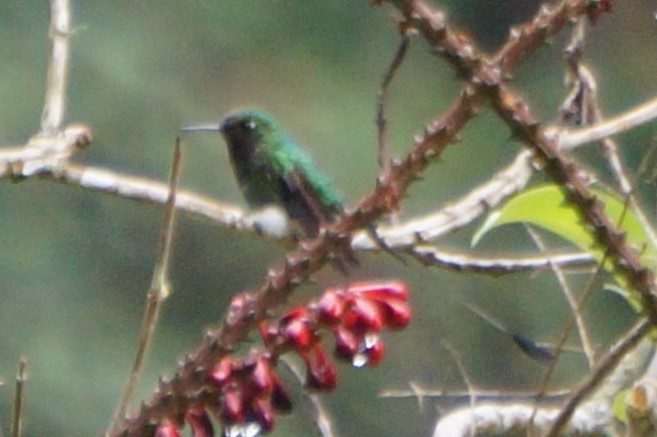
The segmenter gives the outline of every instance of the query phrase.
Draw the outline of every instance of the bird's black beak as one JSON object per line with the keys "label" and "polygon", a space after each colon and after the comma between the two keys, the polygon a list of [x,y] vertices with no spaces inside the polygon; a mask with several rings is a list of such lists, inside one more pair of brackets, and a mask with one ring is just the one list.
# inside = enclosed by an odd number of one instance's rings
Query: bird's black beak
{"label": "bird's black beak", "polygon": [[217,124],[212,124],[214,125],[205,125],[193,126],[185,127],[181,128],[181,132],[221,132],[222,130],[221,126]]}

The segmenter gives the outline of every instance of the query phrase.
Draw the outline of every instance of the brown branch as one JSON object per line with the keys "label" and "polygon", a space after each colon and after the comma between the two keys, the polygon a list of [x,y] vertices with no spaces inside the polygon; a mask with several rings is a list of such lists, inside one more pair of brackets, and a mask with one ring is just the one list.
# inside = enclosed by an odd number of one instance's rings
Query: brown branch
{"label": "brown branch", "polygon": [[[171,382],[163,381],[151,402],[142,408],[140,415],[128,421],[121,433],[142,435],[153,430],[153,423],[166,416],[175,416],[186,409],[190,402],[201,400],[207,395],[205,372],[223,355],[230,352],[270,310],[285,301],[295,285],[325,265],[330,255],[341,250],[355,231],[397,208],[408,188],[436,156],[440,155],[473,116],[477,108],[488,98],[519,139],[533,144],[534,152],[545,159],[547,171],[553,178],[571,189],[570,197],[581,208],[584,216],[595,228],[600,240],[617,259],[617,268],[642,293],[648,310],[652,311],[648,295],[654,290],[648,285],[653,280],[632,257],[634,253],[626,247],[620,235],[606,219],[598,202],[590,196],[582,182],[576,179],[575,166],[557,151],[553,139],[543,134],[529,113],[528,107],[507,88],[503,78],[526,56],[562,27],[570,17],[583,14],[587,1],[562,1],[560,8],[542,10],[534,21],[511,34],[509,41],[491,61],[479,55],[476,48],[465,36],[447,30],[443,12],[433,10],[420,1],[393,1],[406,17],[409,25],[418,27],[434,48],[446,58],[470,83],[448,112],[431,125],[403,161],[394,162],[379,180],[376,189],[353,210],[315,240],[302,243],[297,251],[287,256],[285,266],[272,270],[257,293],[244,294],[234,301],[221,328],[209,332],[199,349],[182,364]],[[68,14],[61,23],[56,17],[68,8],[66,0],[53,0],[53,30],[53,62],[49,76],[49,88],[44,109],[41,133],[43,137],[59,136],[65,108],[64,100],[68,51]],[[55,142],[50,138],[36,137],[27,145],[44,149],[52,145],[65,145],[64,152],[35,159],[32,167],[8,165],[3,171],[12,175],[25,177],[37,174],[58,178],[66,172],[69,176],[75,171],[64,163],[81,142],[88,143],[90,135],[85,131],[83,141],[72,141],[65,136]],[[58,96],[50,97],[50,85]]]}
{"label": "brown branch", "polygon": [[381,173],[385,173],[389,171],[390,157],[390,151],[388,141],[386,136],[387,132],[387,118],[385,114],[385,107],[389,88],[395,74],[400,67],[405,57],[410,41],[410,35],[402,30],[402,34],[400,43],[396,53],[386,73],[378,95],[378,106],[376,123],[378,128],[378,160]]}
{"label": "brown branch", "polygon": [[[293,287],[323,266],[332,252],[338,251],[348,243],[352,233],[398,207],[408,187],[430,163],[436,157],[451,143],[455,141],[457,134],[473,116],[485,97],[491,99],[504,119],[528,139],[537,140],[533,118],[530,125],[522,116],[516,124],[513,118],[523,114],[514,106],[511,111],[500,103],[508,103],[508,93],[500,77],[501,67],[493,68],[486,66],[467,39],[447,31],[442,13],[433,11],[421,2],[395,1],[410,24],[418,27],[423,35],[466,77],[473,76],[473,81],[453,104],[446,114],[427,127],[425,135],[419,138],[411,151],[403,161],[393,162],[388,172],[380,177],[374,191],[363,199],[353,211],[347,214],[315,240],[302,243],[297,251],[288,255],[284,266],[270,271],[266,280],[257,293],[244,294],[234,301],[221,327],[217,330],[209,332],[200,349],[180,367],[171,381],[161,382],[153,398],[142,407],[138,415],[128,420],[120,435],[142,435],[153,431],[153,424],[165,417],[179,417],[189,404],[205,390],[212,390],[204,384],[204,372],[222,356],[231,352],[266,315],[268,311],[284,302],[292,291]],[[544,29],[540,20],[533,22],[535,29],[529,29],[538,36],[533,40],[543,40],[562,27],[571,8],[565,8],[553,14],[552,26]],[[530,52],[524,43],[530,39],[516,38],[506,46],[508,62],[512,63]],[[581,0],[577,5],[585,5]]]}
{"label": "brown branch", "polygon": [[270,271],[264,283],[257,293],[243,294],[233,304],[219,329],[209,331],[200,348],[181,365],[171,381],[161,381],[157,391],[149,402],[143,405],[139,413],[125,422],[118,435],[142,436],[153,432],[155,423],[165,417],[179,417],[192,402],[198,401],[198,396],[212,389],[205,384],[205,373],[223,356],[231,352],[266,315],[272,309],[283,303],[296,285],[321,268],[328,260],[330,254],[347,244],[352,233],[397,207],[408,187],[435,157],[439,156],[446,146],[455,140],[456,135],[473,115],[473,107],[476,102],[472,93],[464,92],[445,115],[432,124],[403,161],[393,162],[389,174],[382,177],[374,191],[362,200],[354,211],[348,213],[315,240],[302,242],[298,250],[288,255],[284,266]]}
{"label": "brown branch", "polygon": [[653,273],[641,263],[637,251],[626,243],[624,233],[620,232],[614,223],[605,215],[603,203],[588,190],[586,181],[579,172],[576,163],[557,147],[553,139],[547,137],[540,128],[538,121],[533,118],[526,103],[502,83],[491,89],[491,102],[498,113],[509,126],[516,136],[532,147],[537,156],[541,158],[545,164],[544,170],[552,179],[566,190],[568,200],[577,206],[582,217],[592,228],[597,242],[607,248],[609,256],[614,265],[615,273],[640,294],[644,309],[653,324],[657,324],[657,303],[656,299],[657,289],[655,285]]}
{"label": "brown branch", "polygon": [[[613,264],[615,274],[639,294],[651,325],[657,324],[657,290],[652,272],[641,263],[637,252],[625,242],[625,237],[604,213],[604,204],[588,191],[586,181],[578,171],[578,166],[558,148],[555,139],[545,135],[538,120],[533,117],[529,106],[523,99],[511,90],[504,80],[510,68],[515,65],[528,48],[536,48],[539,42],[562,27],[567,18],[586,12],[589,5],[586,1],[563,1],[557,9],[542,8],[538,16],[529,24],[512,32],[509,42],[488,62],[474,62],[472,56],[476,49],[469,41],[463,40],[459,47],[459,42],[445,27],[443,13],[434,11],[420,1],[399,1],[391,1],[400,9],[406,18],[415,25],[430,44],[447,50],[439,52],[455,65],[459,73],[472,80],[469,86],[473,93],[485,93],[498,116],[507,124],[515,138],[526,144],[543,163],[546,174],[565,189],[569,201],[576,205],[581,216],[592,228],[596,239],[605,249]],[[602,378],[593,381],[599,383]]]}

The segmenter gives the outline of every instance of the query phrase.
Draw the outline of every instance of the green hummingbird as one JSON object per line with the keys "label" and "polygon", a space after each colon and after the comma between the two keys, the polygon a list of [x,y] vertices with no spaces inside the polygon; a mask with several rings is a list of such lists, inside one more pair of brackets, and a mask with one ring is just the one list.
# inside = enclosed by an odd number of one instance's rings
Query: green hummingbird
{"label": "green hummingbird", "polygon": [[281,130],[271,116],[259,110],[247,110],[228,115],[216,125],[211,125],[183,128],[182,131],[203,131],[220,132],[226,141],[233,170],[242,194],[251,208],[261,208],[272,204],[282,207],[290,218],[300,229],[303,237],[312,238],[317,236],[322,226],[332,223],[343,210],[342,201],[328,178],[318,171],[306,153],[299,147],[295,141]]}

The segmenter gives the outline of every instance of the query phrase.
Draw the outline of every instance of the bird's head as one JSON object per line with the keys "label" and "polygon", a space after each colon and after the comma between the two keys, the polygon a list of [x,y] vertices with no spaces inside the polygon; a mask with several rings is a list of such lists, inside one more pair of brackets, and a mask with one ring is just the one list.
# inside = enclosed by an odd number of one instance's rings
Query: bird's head
{"label": "bird's head", "polygon": [[267,138],[275,134],[276,130],[275,124],[272,118],[267,114],[261,111],[255,110],[248,110],[231,114],[225,117],[221,122],[218,129],[223,135],[229,144],[261,144]]}

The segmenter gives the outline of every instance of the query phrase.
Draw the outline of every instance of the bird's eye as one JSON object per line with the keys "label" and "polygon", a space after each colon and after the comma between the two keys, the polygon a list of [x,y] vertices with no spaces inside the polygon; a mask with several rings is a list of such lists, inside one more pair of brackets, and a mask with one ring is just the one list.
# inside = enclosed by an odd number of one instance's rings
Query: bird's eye
{"label": "bird's eye", "polygon": [[248,120],[247,122],[246,120],[245,126],[247,129],[252,130],[256,128],[257,126],[256,122],[253,120]]}

